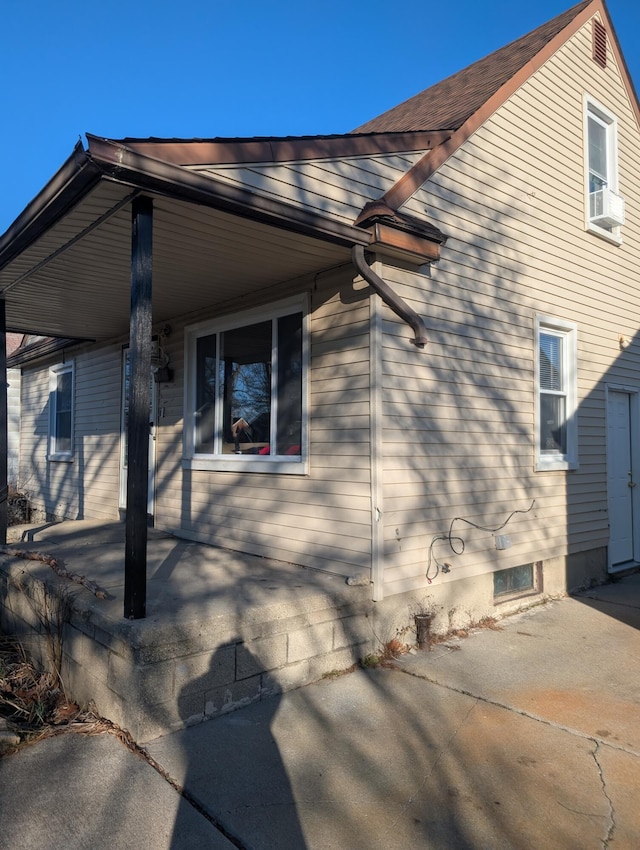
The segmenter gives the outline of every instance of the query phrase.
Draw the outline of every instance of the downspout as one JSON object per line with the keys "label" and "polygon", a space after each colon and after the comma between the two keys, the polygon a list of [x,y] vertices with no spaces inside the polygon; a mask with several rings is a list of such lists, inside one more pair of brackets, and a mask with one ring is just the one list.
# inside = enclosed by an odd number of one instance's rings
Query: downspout
{"label": "downspout", "polygon": [[[382,367],[380,359],[381,345],[380,311],[374,308],[371,321],[370,350],[370,379],[371,394],[370,417],[371,447],[370,457],[371,469],[371,540],[372,552],[371,575],[374,602],[382,601],[384,597],[383,536],[383,501],[384,497],[380,469],[382,450],[382,405],[380,392]],[[352,259],[357,271],[391,309],[413,329],[415,337],[412,341],[418,348],[423,348],[427,341],[426,328],[422,319],[380,276],[375,273],[366,260],[364,248],[360,245],[353,245],[352,250]],[[377,303],[372,301],[373,307]]]}
{"label": "downspout", "polygon": [[423,348],[427,342],[426,328],[422,319],[385,281],[376,274],[366,261],[364,247],[360,245],[354,245],[352,249],[352,260],[358,272],[377,293],[388,306],[413,329],[415,337],[412,341],[418,348]]}

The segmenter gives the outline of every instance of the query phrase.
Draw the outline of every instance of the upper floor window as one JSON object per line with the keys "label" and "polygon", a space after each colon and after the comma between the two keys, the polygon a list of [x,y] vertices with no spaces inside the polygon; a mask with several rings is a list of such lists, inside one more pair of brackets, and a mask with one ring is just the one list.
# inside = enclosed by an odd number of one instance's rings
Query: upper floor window
{"label": "upper floor window", "polygon": [[536,469],[541,470],[568,469],[578,468],[576,412],[576,325],[540,316],[536,322],[536,354],[537,438]]}
{"label": "upper floor window", "polygon": [[49,371],[49,460],[70,460],[73,455],[73,416],[74,394],[74,375],[73,362],[53,366]]}
{"label": "upper floor window", "polygon": [[297,299],[265,309],[190,326],[186,335],[185,465],[193,469],[248,470],[304,473],[306,430],[306,311],[301,300]]}
{"label": "upper floor window", "polygon": [[619,229],[624,223],[624,200],[618,192],[617,139],[617,124],[615,116],[590,98],[586,98],[585,103],[587,183],[587,222],[590,229],[619,238]]}

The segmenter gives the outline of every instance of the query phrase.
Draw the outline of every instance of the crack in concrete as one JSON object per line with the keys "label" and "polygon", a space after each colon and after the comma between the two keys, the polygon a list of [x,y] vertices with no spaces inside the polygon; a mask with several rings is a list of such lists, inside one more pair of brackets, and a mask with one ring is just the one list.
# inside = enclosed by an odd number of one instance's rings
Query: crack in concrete
{"label": "crack in concrete", "polygon": [[387,829],[385,833],[389,833],[413,804],[426,784],[427,780],[434,772],[437,768],[440,761],[448,750],[450,746],[457,736],[459,732],[467,722],[471,714],[477,706],[477,700],[470,707],[461,721],[449,737],[441,749],[432,765],[424,775],[422,781],[414,793],[409,797]]}
{"label": "crack in concrete", "polygon": [[640,751],[614,743],[560,723],[551,721],[543,717],[498,700],[477,694],[463,688],[445,684],[428,676],[411,671],[391,664],[389,669],[420,679],[428,683],[471,698],[477,701],[503,709],[575,736],[595,743],[600,746],[604,746],[640,758]]}
{"label": "crack in concrete", "polygon": [[606,817],[595,812],[590,812],[572,808],[572,807],[566,805],[559,800],[556,800],[556,803],[565,810],[575,814],[589,818],[603,818]]}
{"label": "crack in concrete", "polygon": [[205,804],[201,802],[169,773],[148,751],[145,747],[136,743],[128,732],[119,728],[115,724],[111,724],[112,728],[107,731],[115,735],[123,746],[148,763],[176,792],[182,799],[203,817],[238,850],[247,850],[246,846],[234,835],[225,828],[219,819],[214,816],[207,808]]}
{"label": "crack in concrete", "polygon": [[603,794],[607,802],[609,810],[609,827],[606,835],[603,840],[603,848],[608,848],[614,833],[616,824],[615,821],[615,809],[612,800],[607,791],[607,787],[603,769],[598,757],[599,750],[601,745],[597,740],[593,739],[595,747],[592,754],[598,773],[602,787]]}
{"label": "crack in concrete", "polygon": [[[465,718],[464,723],[473,709],[481,702],[503,709],[567,733],[576,737],[591,741],[594,745],[594,749],[591,754],[596,765],[602,788],[603,794],[607,802],[609,812],[608,817],[609,824],[606,836],[603,838],[602,845],[605,850],[609,847],[616,827],[615,814],[615,808],[612,800],[607,791],[607,787],[603,769],[598,757],[599,750],[604,747],[636,756],[640,755],[635,750],[619,746],[555,722],[499,701],[474,694],[464,689],[443,684],[427,676],[394,666],[392,669],[454,692],[471,698],[475,701]],[[600,816],[571,809],[559,803],[564,808],[581,815],[591,817]],[[458,728],[450,740],[457,735]],[[434,769],[439,759],[440,755],[434,764]]]}

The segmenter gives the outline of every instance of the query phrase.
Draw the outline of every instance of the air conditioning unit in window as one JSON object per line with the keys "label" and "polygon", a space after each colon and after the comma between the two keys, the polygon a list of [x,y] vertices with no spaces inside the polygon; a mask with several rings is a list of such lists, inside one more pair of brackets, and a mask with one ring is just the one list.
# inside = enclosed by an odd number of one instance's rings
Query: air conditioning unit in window
{"label": "air conditioning unit in window", "polygon": [[622,196],[605,187],[590,194],[589,198],[590,206],[590,222],[601,227],[610,228],[623,225],[625,221],[625,202]]}

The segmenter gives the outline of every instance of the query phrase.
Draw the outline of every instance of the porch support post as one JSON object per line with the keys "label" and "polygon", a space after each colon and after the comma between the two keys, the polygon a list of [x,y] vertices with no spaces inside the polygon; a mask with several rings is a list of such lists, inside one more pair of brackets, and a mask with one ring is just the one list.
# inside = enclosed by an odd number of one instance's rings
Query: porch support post
{"label": "porch support post", "polygon": [[6,306],[4,298],[0,298],[0,545],[6,545],[7,539],[8,513],[8,413],[7,396],[8,392],[7,373],[6,338]]}
{"label": "porch support post", "polygon": [[124,615],[128,620],[146,617],[147,512],[148,496],[148,471],[152,322],[152,251],[153,203],[150,198],[139,196],[132,201],[132,252],[130,338],[130,369],[128,422],[126,526],[125,531],[125,566]]}

